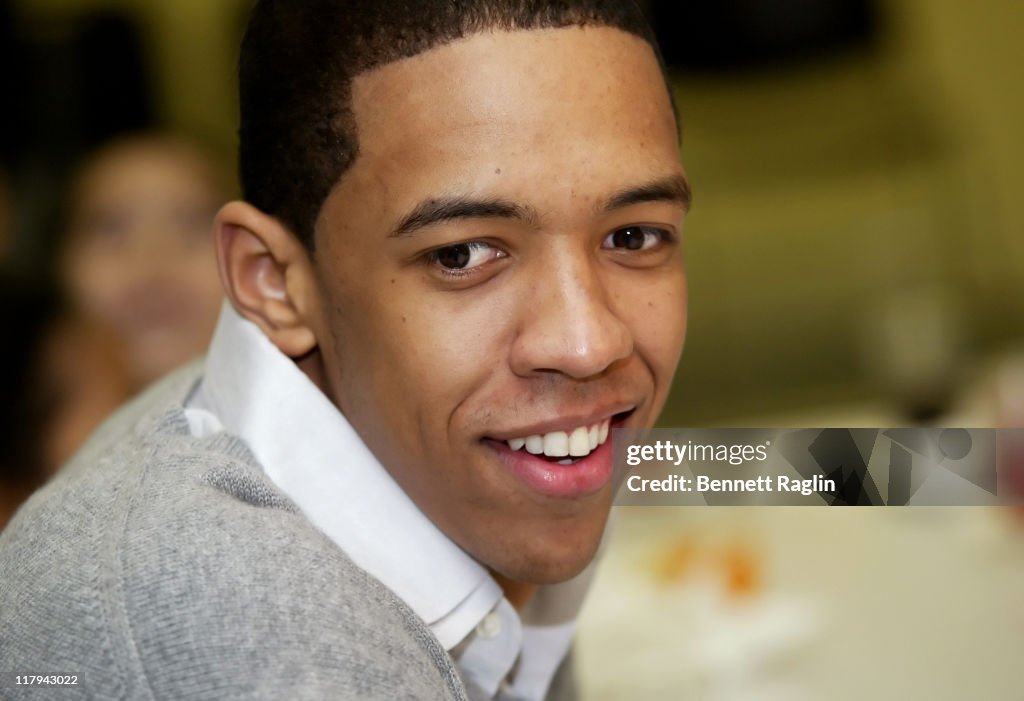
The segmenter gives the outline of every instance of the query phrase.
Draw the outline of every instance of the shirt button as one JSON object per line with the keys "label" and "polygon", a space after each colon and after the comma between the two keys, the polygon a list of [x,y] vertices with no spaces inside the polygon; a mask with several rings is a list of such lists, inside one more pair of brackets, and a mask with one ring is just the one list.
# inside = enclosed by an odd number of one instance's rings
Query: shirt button
{"label": "shirt button", "polygon": [[502,630],[502,622],[500,616],[497,612],[491,612],[485,616],[476,628],[477,632],[481,638],[487,639],[491,639],[499,635]]}

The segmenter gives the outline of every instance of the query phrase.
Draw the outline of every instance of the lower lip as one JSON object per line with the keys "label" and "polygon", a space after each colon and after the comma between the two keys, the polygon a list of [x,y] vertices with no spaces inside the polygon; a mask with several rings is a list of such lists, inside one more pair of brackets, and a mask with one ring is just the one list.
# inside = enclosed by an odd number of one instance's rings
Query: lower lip
{"label": "lower lip", "polygon": [[513,451],[507,443],[487,439],[486,443],[494,450],[511,473],[529,488],[545,496],[566,499],[580,497],[595,493],[604,488],[611,480],[613,463],[611,435],[608,439],[587,456],[567,465],[561,465],[530,453],[522,449]]}

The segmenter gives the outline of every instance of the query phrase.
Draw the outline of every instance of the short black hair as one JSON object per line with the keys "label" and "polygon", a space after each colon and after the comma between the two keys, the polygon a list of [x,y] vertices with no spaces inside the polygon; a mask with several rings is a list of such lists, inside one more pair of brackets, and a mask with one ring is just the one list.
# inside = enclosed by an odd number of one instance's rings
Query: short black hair
{"label": "short black hair", "polygon": [[661,63],[661,57],[654,35],[641,9],[631,0],[259,0],[253,8],[242,44],[239,71],[240,104],[239,167],[243,198],[283,223],[310,251],[314,251],[314,226],[328,193],[357,158],[359,148],[352,110],[351,81],[361,73],[479,32],[596,26],[617,28],[648,41]]}

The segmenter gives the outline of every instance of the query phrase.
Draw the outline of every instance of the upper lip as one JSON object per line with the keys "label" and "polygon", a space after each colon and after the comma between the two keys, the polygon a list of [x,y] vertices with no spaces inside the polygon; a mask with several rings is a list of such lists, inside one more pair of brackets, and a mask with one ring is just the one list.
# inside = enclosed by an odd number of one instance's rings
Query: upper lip
{"label": "upper lip", "polygon": [[542,435],[557,431],[570,432],[579,427],[584,426],[588,427],[598,424],[619,414],[631,411],[637,407],[638,403],[624,403],[609,406],[596,410],[560,414],[556,417],[511,429],[487,434],[485,437],[495,440],[504,441],[536,435]]}

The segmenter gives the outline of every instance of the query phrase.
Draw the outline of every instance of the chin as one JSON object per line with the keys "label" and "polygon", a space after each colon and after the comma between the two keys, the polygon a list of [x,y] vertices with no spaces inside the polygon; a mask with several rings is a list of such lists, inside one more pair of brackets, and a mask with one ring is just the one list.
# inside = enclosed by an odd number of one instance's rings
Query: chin
{"label": "chin", "polygon": [[597,550],[596,546],[584,557],[576,556],[571,558],[551,559],[541,562],[533,563],[522,571],[520,576],[510,578],[519,581],[539,585],[548,585],[561,583],[570,580],[580,574],[593,560]]}
{"label": "chin", "polygon": [[578,536],[554,545],[536,539],[520,545],[515,554],[496,566],[492,565],[492,569],[509,579],[514,581],[539,585],[555,584],[567,581],[577,576],[592,562],[597,553],[604,530],[602,519],[601,526],[585,536]]}

